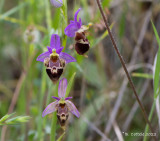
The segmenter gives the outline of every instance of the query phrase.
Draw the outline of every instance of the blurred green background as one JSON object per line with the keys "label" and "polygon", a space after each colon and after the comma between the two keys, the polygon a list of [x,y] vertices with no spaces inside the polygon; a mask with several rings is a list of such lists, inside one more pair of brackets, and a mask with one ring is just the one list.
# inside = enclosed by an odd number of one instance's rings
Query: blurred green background
{"label": "blurred green background", "polygon": [[[54,85],[47,76],[43,63],[35,61],[38,55],[45,51],[50,43],[50,35],[55,33],[60,35],[62,44],[65,48],[64,51],[76,58],[77,62],[68,64],[61,78],[66,77],[69,81],[72,76],[76,72],[73,85],[69,96],[73,97],[72,101],[80,111],[81,115],[79,120],[75,116],[71,115],[68,121],[66,133],[61,140],[68,141],[104,141],[109,139],[115,141],[119,140],[134,141],[139,141],[143,140],[143,136],[131,136],[130,133],[144,133],[146,124],[141,111],[131,90],[120,62],[113,48],[106,30],[95,0],[64,0],[64,6],[61,8],[56,8],[52,6],[49,0],[1,0],[0,3],[0,118],[8,113],[16,112],[16,115],[26,115],[31,117],[29,122],[17,125],[4,126],[0,126],[0,133],[1,141],[49,141],[51,134],[51,122],[54,129],[52,133],[57,140],[63,132],[58,123],[53,126],[52,118],[52,114],[42,118],[41,114],[44,109],[49,103],[55,101],[50,97],[57,94],[58,83]],[[158,50],[158,45],[152,27],[151,18],[159,34],[160,30],[160,4],[158,0],[136,0],[132,1],[126,0],[102,0],[102,4],[104,11],[107,16],[120,51],[126,63],[128,69],[133,79],[134,84],[148,115],[153,107],[153,113],[151,123],[158,136],[160,125],[160,118],[156,109],[153,105],[154,98],[153,73],[156,68],[154,64],[155,56]],[[87,54],[88,58],[77,54],[74,49],[74,39],[68,37],[63,33],[70,20],[74,18],[74,14],[80,6],[82,9],[79,15],[84,25],[92,23],[86,37],[89,39],[91,48]],[[153,139],[148,136],[148,140]]]}

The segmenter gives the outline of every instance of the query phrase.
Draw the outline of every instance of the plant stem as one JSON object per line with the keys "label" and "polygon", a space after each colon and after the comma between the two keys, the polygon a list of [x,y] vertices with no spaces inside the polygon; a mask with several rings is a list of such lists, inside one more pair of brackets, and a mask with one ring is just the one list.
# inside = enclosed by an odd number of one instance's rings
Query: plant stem
{"label": "plant stem", "polygon": [[52,121],[51,128],[50,141],[55,141],[56,139],[56,127],[57,119],[56,112],[53,113]]}
{"label": "plant stem", "polygon": [[45,0],[44,5],[45,3],[46,13],[46,21],[49,34],[50,33],[52,24],[51,17],[51,10],[50,9],[48,0]]}
{"label": "plant stem", "polygon": [[[154,111],[156,102],[156,100],[153,101],[155,102],[153,102],[151,110],[149,116],[149,120],[151,121]],[[149,127],[150,126],[146,125],[145,130],[145,135],[148,133]],[[144,137],[143,141],[147,141],[147,137],[149,136],[144,136]],[[153,132],[152,131],[152,133],[153,133]]]}
{"label": "plant stem", "polygon": [[[100,0],[96,0],[97,2],[97,4],[98,6],[104,21],[106,28],[107,29],[111,40],[114,48],[119,58],[125,72],[129,81],[129,83],[133,91],[137,101],[138,101],[138,103],[142,111],[144,117],[147,123],[148,124],[151,131],[153,134],[153,129],[149,120],[148,120],[146,112],[143,105],[142,104],[139,98],[134,85],[131,78],[129,73],[127,69],[124,61],[119,51],[117,46],[113,35],[111,31],[108,23],[107,18],[106,18],[101,5]],[[154,135],[154,140],[157,141],[156,137]]]}
{"label": "plant stem", "polygon": [[39,108],[38,123],[38,139],[39,141],[43,140],[42,135],[42,125],[43,127],[42,122],[42,113],[43,99],[44,94],[46,87],[46,75],[45,70],[46,72],[45,67],[44,65],[42,69],[43,70],[42,73],[41,86],[39,100],[39,107],[37,108]]}

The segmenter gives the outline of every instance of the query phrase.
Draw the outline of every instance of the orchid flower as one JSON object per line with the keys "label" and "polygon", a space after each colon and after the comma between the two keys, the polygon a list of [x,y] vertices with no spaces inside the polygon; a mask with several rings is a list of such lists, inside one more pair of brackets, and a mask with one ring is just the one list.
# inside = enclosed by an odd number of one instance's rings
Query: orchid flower
{"label": "orchid flower", "polygon": [[60,80],[58,90],[58,96],[60,97],[56,97],[52,96],[52,98],[56,99],[56,101],[49,104],[45,109],[42,114],[42,117],[46,116],[46,115],[51,113],[57,111],[57,117],[62,127],[63,126],[65,125],[65,121],[67,120],[69,115],[68,112],[70,112],[75,115],[75,116],[79,118],[80,117],[80,113],[79,112],[75,106],[71,101],[68,100],[72,98],[73,97],[67,97],[65,98],[66,91],[67,87],[67,80],[68,79],[64,78]]}
{"label": "orchid flower", "polygon": [[44,62],[45,66],[47,67],[46,70],[48,75],[53,82],[57,82],[58,78],[59,79],[63,72],[63,70],[65,66],[65,64],[72,62],[76,62],[75,58],[74,58],[66,53],[62,52],[63,48],[64,47],[61,47],[60,37],[56,34],[52,34],[50,44],[50,46],[46,48],[49,50],[43,53],[37,57],[37,61]]}
{"label": "orchid flower", "polygon": [[90,46],[89,42],[85,35],[86,30],[90,29],[89,28],[89,26],[86,26],[82,25],[82,22],[80,17],[78,21],[77,18],[79,11],[80,13],[81,8],[79,8],[76,12],[74,17],[74,21],[71,20],[69,25],[65,28],[65,31],[64,31],[67,36],[70,37],[74,37],[76,42],[75,46],[75,50],[76,50],[78,54],[83,55],[89,50]]}

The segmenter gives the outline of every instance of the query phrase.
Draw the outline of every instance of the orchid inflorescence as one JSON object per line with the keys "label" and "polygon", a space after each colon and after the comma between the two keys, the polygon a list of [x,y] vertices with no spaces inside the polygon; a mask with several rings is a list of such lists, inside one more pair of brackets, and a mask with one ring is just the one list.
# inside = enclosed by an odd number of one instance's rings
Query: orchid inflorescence
{"label": "orchid inflorescence", "polygon": [[[49,77],[52,81],[54,83],[56,83],[59,79],[63,73],[66,64],[73,62],[76,62],[76,59],[68,54],[61,51],[65,48],[61,46],[60,36],[56,34],[51,34],[50,46],[47,46],[47,51],[39,55],[36,60],[44,63],[45,67],[46,67],[46,71]],[[70,112],[79,118],[80,117],[80,113],[79,112],[75,106],[71,101],[68,100],[72,98],[73,97],[65,97],[66,92],[67,88],[67,80],[68,79],[64,78],[60,80],[58,90],[58,95],[59,97],[52,96],[52,98],[56,99],[56,101],[49,104],[45,109],[42,114],[42,117],[46,116],[46,115],[56,111],[58,120],[62,128],[64,128]],[[65,28],[64,32],[67,36],[75,39],[75,48],[76,52],[80,55],[85,55],[85,53],[89,50],[90,46],[88,39],[87,39],[85,34],[89,27],[89,26],[82,25],[82,21],[81,18],[77,19],[77,17],[81,9],[80,7],[76,12],[74,16],[74,20],[71,20],[69,25]],[[52,4],[56,7],[61,7],[63,4],[63,0],[50,0]]]}

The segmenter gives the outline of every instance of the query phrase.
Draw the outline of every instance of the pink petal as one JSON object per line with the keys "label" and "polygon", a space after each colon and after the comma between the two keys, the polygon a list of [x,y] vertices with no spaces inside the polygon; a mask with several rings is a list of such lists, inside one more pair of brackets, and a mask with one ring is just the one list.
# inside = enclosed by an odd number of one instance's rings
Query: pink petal
{"label": "pink petal", "polygon": [[67,80],[68,79],[64,78],[60,80],[58,90],[58,94],[61,99],[63,97],[64,98],[66,93],[67,85]]}
{"label": "pink petal", "polygon": [[69,97],[65,98],[65,100],[73,99],[71,98],[73,97]]}
{"label": "pink petal", "polygon": [[60,53],[60,58],[62,58],[67,62],[65,63],[76,62],[76,59],[68,54],[63,52]]}
{"label": "pink petal", "polygon": [[59,101],[61,99],[58,97],[53,96],[51,97]]}
{"label": "pink petal", "polygon": [[60,38],[59,35],[55,34],[52,34],[50,44],[51,49],[56,49],[60,48],[61,44],[60,42]]}
{"label": "pink petal", "polygon": [[39,55],[36,60],[42,62],[44,62],[44,59],[50,56],[50,52],[48,51],[46,52],[45,52]]}
{"label": "pink petal", "polygon": [[59,101],[54,101],[56,102],[53,102],[46,107],[42,114],[42,117],[44,117],[44,116],[53,112],[56,111],[57,106],[58,102]]}
{"label": "pink petal", "polygon": [[51,47],[47,47],[49,52],[52,53],[52,48]]}
{"label": "pink petal", "polygon": [[68,107],[70,112],[72,112],[72,114],[73,114],[77,117],[79,118],[80,117],[80,113],[79,112],[75,106],[71,101],[67,100],[66,99],[66,103]]}

